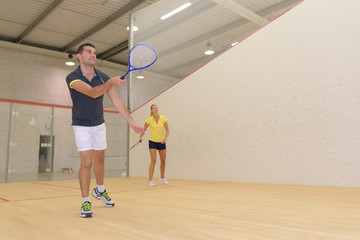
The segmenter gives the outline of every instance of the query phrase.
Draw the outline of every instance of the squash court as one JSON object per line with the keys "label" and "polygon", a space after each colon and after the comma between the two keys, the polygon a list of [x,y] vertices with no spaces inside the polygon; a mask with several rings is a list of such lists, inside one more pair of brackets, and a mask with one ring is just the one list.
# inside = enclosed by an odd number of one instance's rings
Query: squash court
{"label": "squash court", "polygon": [[[183,4],[184,0],[142,1],[129,0],[115,1],[98,0],[88,1],[69,0],[37,1],[2,1],[1,13],[3,17],[0,35],[0,114],[0,239],[19,240],[67,239],[196,240],[360,240],[360,120],[359,41],[359,1],[291,0],[206,0],[193,0],[191,7],[168,21],[158,18],[176,3]],[[129,41],[145,41],[159,52],[159,59],[140,80],[140,71],[132,73],[133,83],[130,90],[124,85],[116,89],[132,111],[131,115],[142,127],[149,116],[149,108],[154,102],[169,120],[170,134],[167,144],[166,177],[170,183],[166,185],[159,183],[159,157],[155,166],[154,187],[148,187],[149,151],[146,144],[140,144],[130,151],[129,147],[138,141],[139,135],[127,130],[128,125],[114,110],[110,100],[104,99],[108,144],[105,161],[105,186],[116,205],[111,209],[91,196],[93,218],[80,218],[81,195],[77,173],[80,163],[71,125],[71,99],[64,78],[77,67],[65,65],[65,61],[76,60],[74,52],[83,40],[93,40],[97,46],[98,68],[112,76],[126,73]],[[126,26],[132,22],[141,28],[130,40]],[[42,147],[49,149],[41,167],[40,160]],[[205,54],[205,50],[214,50],[212,57]],[[89,189],[97,185],[93,177]],[[232,2],[234,7],[226,7],[225,2]],[[117,39],[104,39],[107,34]]]}

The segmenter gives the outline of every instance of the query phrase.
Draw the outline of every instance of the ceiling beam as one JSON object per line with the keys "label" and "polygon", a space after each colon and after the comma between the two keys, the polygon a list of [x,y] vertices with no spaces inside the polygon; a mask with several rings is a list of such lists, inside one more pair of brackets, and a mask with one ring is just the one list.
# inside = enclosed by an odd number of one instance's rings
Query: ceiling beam
{"label": "ceiling beam", "polygon": [[122,51],[124,51],[128,49],[128,40],[125,41],[107,50],[106,51],[99,54],[97,56],[98,59],[106,59]]}
{"label": "ceiling beam", "polygon": [[54,0],[36,19],[24,30],[16,40],[16,43],[21,43],[24,39],[39,23],[45,18],[49,15],[49,13],[53,11],[63,0]]}
{"label": "ceiling beam", "polygon": [[46,45],[38,43],[35,43],[27,41],[24,41],[20,44],[24,45],[40,48],[50,50],[61,52],[62,49],[57,47]]}
{"label": "ceiling beam", "polygon": [[[45,45],[37,43],[35,43],[23,40],[20,45],[24,45],[29,46],[40,48],[50,50],[61,52],[62,49],[53,46]],[[20,44],[16,42],[17,38],[1,35],[0,36],[0,41],[4,41],[13,43]]]}
{"label": "ceiling beam", "polygon": [[146,1],[144,0],[133,0],[130,2],[122,8],[118,10],[104,20],[88,30],[79,36],[64,47],[63,50],[65,52],[71,49],[71,48],[79,43],[93,34],[97,32],[115,20],[121,17],[135,8],[144,2]]}
{"label": "ceiling beam", "polygon": [[1,35],[0,33],[0,41],[4,41],[16,43],[16,38],[4,35]]}
{"label": "ceiling beam", "polygon": [[219,5],[247,19],[255,24],[259,26],[262,26],[268,22],[267,20],[250,10],[246,7],[241,4],[236,2],[232,0],[211,0]]}

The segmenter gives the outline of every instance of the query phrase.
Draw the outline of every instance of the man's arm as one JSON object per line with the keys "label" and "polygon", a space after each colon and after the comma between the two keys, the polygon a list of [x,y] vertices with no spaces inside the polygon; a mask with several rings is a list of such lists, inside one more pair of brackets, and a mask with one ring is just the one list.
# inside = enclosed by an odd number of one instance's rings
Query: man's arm
{"label": "man's arm", "polygon": [[114,88],[112,86],[107,92],[108,95],[112,103],[115,108],[122,116],[127,122],[133,130],[137,133],[142,133],[144,132],[144,128],[136,123],[131,116],[127,109],[127,108],[123,102],[118,96]]}
{"label": "man's arm", "polygon": [[120,86],[126,81],[121,79],[120,80],[120,76],[116,76],[116,77],[111,78],[103,84],[95,87],[93,88],[88,84],[82,81],[76,81],[72,83],[70,87],[74,89],[79,92],[80,92],[92,98],[97,98],[101,96],[108,91],[111,87],[116,86]]}

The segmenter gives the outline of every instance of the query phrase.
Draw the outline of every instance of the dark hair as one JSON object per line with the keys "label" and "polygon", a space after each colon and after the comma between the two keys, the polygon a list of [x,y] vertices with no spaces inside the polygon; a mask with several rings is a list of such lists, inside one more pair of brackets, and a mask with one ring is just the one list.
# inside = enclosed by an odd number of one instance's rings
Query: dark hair
{"label": "dark hair", "polygon": [[76,54],[82,53],[83,49],[85,46],[89,46],[95,48],[95,46],[93,44],[89,43],[85,43],[81,45],[80,45],[77,50]]}

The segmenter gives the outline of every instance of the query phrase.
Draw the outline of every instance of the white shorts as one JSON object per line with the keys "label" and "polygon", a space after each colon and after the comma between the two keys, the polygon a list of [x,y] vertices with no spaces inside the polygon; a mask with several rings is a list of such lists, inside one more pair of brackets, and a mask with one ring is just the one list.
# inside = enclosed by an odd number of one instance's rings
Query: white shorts
{"label": "white shorts", "polygon": [[73,126],[76,143],[78,151],[97,150],[103,150],[107,148],[106,135],[106,130],[105,123],[102,124],[97,126],[90,127],[80,126]]}

